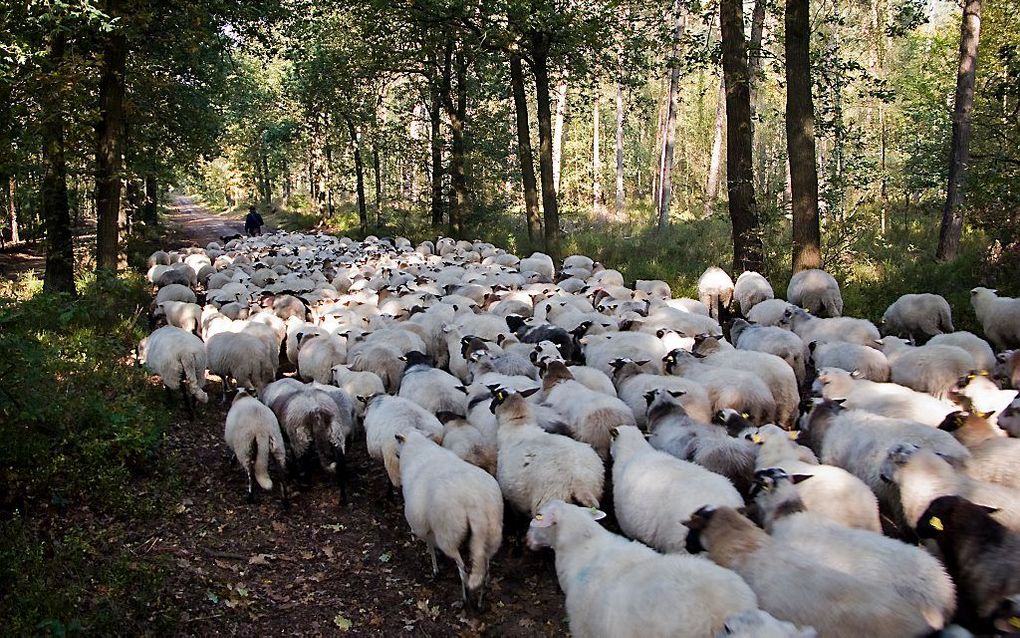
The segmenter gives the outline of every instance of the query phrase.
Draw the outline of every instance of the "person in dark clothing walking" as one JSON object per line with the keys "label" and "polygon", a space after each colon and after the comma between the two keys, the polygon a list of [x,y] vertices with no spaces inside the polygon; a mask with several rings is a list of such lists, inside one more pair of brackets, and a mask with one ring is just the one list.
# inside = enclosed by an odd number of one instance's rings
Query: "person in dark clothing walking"
{"label": "person in dark clothing walking", "polygon": [[264,223],[263,219],[254,206],[250,206],[249,211],[245,219],[245,232],[250,236],[261,235]]}

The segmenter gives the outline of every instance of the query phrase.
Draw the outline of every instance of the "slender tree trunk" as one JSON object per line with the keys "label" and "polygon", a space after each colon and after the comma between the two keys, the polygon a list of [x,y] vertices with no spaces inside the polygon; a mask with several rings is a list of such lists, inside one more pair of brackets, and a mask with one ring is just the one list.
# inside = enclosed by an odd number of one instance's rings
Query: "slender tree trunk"
{"label": "slender tree trunk", "polygon": [[723,64],[726,92],[727,134],[727,183],[734,249],[733,271],[738,273],[747,270],[762,271],[763,253],[754,191],[753,172],[753,152],[748,69],[741,0],[720,0],[720,21],[722,34]]}
{"label": "slender tree trunk", "polygon": [[[124,33],[114,33],[109,36],[104,46],[102,67],[99,90],[99,122],[96,128],[97,136],[96,159],[96,204],[97,224],[96,269],[116,270],[118,266],[119,218],[121,203],[121,178],[120,174],[123,150],[125,74],[127,54],[127,41]],[[110,2],[111,8],[115,13],[117,2]]]}
{"label": "slender tree trunk", "polygon": [[439,86],[430,86],[431,92],[429,108],[430,124],[431,172],[431,192],[430,205],[432,225],[437,228],[442,224],[443,216],[442,183],[443,177],[442,158],[441,111],[442,105]]}
{"label": "slender tree trunk", "polygon": [[755,0],[753,9],[749,47],[749,78],[751,109],[752,115],[756,112],[757,100],[758,75],[761,68],[761,46],[763,35],[764,23],[766,15],[766,0]]}
{"label": "slender tree trunk", "polygon": [[353,121],[350,117],[345,117],[346,122],[351,142],[355,165],[357,198],[360,226],[363,233],[367,233],[368,227],[368,220],[364,179],[364,167],[360,149],[360,144],[359,135]]}
{"label": "slender tree trunk", "polygon": [[[75,295],[73,244],[64,152],[64,117],[61,91],[55,86],[44,103],[41,131],[43,146],[43,172],[41,188],[42,211],[46,230],[46,260],[44,280],[44,290],[48,292],[63,292]],[[46,65],[46,71],[52,76],[59,73],[64,61],[64,33],[56,32],[50,35]]]}
{"label": "slender tree trunk", "polygon": [[951,261],[958,253],[964,217],[961,207],[970,153],[971,126],[981,19],[981,0],[966,0],[962,19],[957,82],[954,105],[951,154],[946,198],[944,206],[936,257],[939,261]]}
{"label": "slender tree trunk", "polygon": [[619,81],[616,86],[616,136],[615,147],[616,169],[615,173],[616,181],[615,214],[617,221],[623,221],[625,216],[625,194],[624,171],[624,137],[625,111],[623,84]]}
{"label": "slender tree trunk", "polygon": [[537,183],[534,168],[526,90],[521,59],[517,54],[510,54],[510,72],[512,93],[514,102],[518,142],[517,149],[519,162],[521,169],[529,240],[535,243],[541,235],[541,222],[538,199]]}
{"label": "slender tree trunk", "polygon": [[462,50],[456,50],[453,63],[456,76],[456,101],[450,91],[445,91],[444,96],[452,135],[450,168],[451,182],[449,221],[449,234],[454,237],[459,237],[463,229],[464,218],[467,211],[469,198],[466,173],[466,152],[465,129],[467,90],[466,76],[469,63],[466,59]]}
{"label": "slender tree trunk", "polygon": [[713,141],[710,158],[710,164],[707,177],[706,191],[703,217],[707,218],[712,214],[715,201],[717,196],[721,173],[722,155],[724,132],[726,121],[726,100],[725,77],[720,77],[715,114]]}
{"label": "slender tree trunk", "polygon": [[11,242],[16,244],[20,242],[20,236],[17,209],[17,196],[16,179],[12,174],[8,179],[8,209],[11,231]]}
{"label": "slender tree trunk", "polygon": [[537,110],[540,145],[540,167],[544,218],[545,252],[557,259],[560,254],[560,236],[557,194],[554,182],[554,165],[552,149],[553,138],[548,69],[548,55],[550,43],[548,34],[534,31],[531,35],[533,58],[533,72],[535,77]]}
{"label": "slender tree trunk", "polygon": [[155,227],[158,222],[158,202],[159,196],[158,181],[155,176],[150,174],[145,176],[144,181],[144,200],[142,217],[146,224],[151,227]]}
{"label": "slender tree trunk", "polygon": [[[680,66],[675,66],[670,70],[669,86],[667,96],[667,113],[664,125],[663,148],[659,182],[658,211],[658,228],[660,232],[666,230],[669,224],[669,210],[672,187],[672,168],[675,142],[677,109],[676,98],[680,76]],[[678,44],[685,29],[685,10],[677,0],[674,2],[675,20],[673,54],[675,56]]]}
{"label": "slender tree trunk", "polygon": [[554,189],[559,193],[562,161],[562,148],[565,114],[567,108],[568,74],[565,70],[556,88],[556,108],[552,145]]}
{"label": "slender tree trunk", "polygon": [[597,87],[593,105],[593,141],[592,148],[593,152],[592,161],[592,185],[593,211],[596,217],[605,218],[605,210],[602,186],[602,167],[600,149],[600,139],[601,135],[600,126],[600,99],[599,90]]}
{"label": "slender tree trunk", "polygon": [[818,208],[818,191],[814,131],[814,117],[811,84],[809,49],[810,26],[809,15],[809,0],[786,0],[785,36],[787,92],[786,115],[787,150],[790,163],[793,220],[792,255],[793,272],[821,267],[821,244]]}
{"label": "slender tree trunk", "polygon": [[372,156],[375,185],[375,202],[376,225],[381,227],[382,191],[382,185],[380,161],[380,157],[378,147],[375,141],[373,141],[372,148]]}

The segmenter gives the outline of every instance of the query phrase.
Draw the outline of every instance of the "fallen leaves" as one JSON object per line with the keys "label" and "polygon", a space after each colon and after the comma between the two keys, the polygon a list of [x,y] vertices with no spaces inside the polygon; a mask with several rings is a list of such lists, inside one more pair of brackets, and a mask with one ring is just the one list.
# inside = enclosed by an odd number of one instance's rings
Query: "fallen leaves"
{"label": "fallen leaves", "polygon": [[345,632],[351,629],[353,624],[351,620],[345,617],[341,614],[337,614],[333,620],[334,625],[341,631]]}

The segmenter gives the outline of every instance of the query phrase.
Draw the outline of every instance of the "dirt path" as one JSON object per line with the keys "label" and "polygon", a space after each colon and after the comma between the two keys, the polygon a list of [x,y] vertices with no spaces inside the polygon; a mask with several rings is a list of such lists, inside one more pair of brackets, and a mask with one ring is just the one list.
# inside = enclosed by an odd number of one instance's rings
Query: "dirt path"
{"label": "dirt path", "polygon": [[[424,543],[412,538],[404,517],[401,497],[387,498],[388,479],[380,463],[368,458],[362,434],[349,454],[353,474],[349,488],[350,504],[341,505],[336,487],[320,476],[308,490],[293,493],[289,511],[281,511],[276,497],[262,494],[254,506],[244,502],[245,474],[227,452],[221,436],[227,407],[219,403],[218,382],[209,383],[210,403],[201,407],[197,420],[190,423],[176,405],[169,445],[185,463],[183,496],[172,517],[148,523],[139,532],[133,550],[142,555],[167,558],[169,570],[165,595],[186,611],[178,625],[179,635],[515,636],[558,636],[567,634],[563,596],[558,587],[551,554],[503,547],[493,560],[483,614],[471,616],[461,608],[458,572],[451,561],[441,558],[439,578],[433,579]],[[181,197],[169,219],[182,230],[178,242],[204,245],[237,228],[238,222],[213,215]]]}
{"label": "dirt path", "polygon": [[192,198],[185,196],[176,196],[166,214],[166,223],[174,241],[183,244],[191,244],[204,247],[210,242],[219,241],[221,237],[244,233],[244,223],[242,219],[216,214],[206,208],[195,203]]}

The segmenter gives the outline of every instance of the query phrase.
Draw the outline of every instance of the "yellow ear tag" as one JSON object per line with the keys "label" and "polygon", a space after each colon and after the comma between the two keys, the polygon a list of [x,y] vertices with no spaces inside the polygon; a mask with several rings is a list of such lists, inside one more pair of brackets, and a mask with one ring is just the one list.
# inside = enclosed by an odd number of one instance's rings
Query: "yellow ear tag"
{"label": "yellow ear tag", "polygon": [[1008,621],[1009,625],[1012,627],[1020,629],[1020,617],[1016,616],[1012,616]]}
{"label": "yellow ear tag", "polygon": [[540,521],[544,518],[542,514],[536,514],[534,518],[534,520],[536,520]]}
{"label": "yellow ear tag", "polygon": [[944,527],[942,521],[936,516],[934,516],[929,519],[929,523],[934,530],[940,531],[944,531]]}
{"label": "yellow ear tag", "polygon": [[800,433],[799,431],[789,431],[787,434],[789,439],[795,441],[799,439]]}
{"label": "yellow ear tag", "polygon": [[762,442],[762,437],[757,433],[753,433],[752,436],[752,442],[756,444],[761,444]]}

